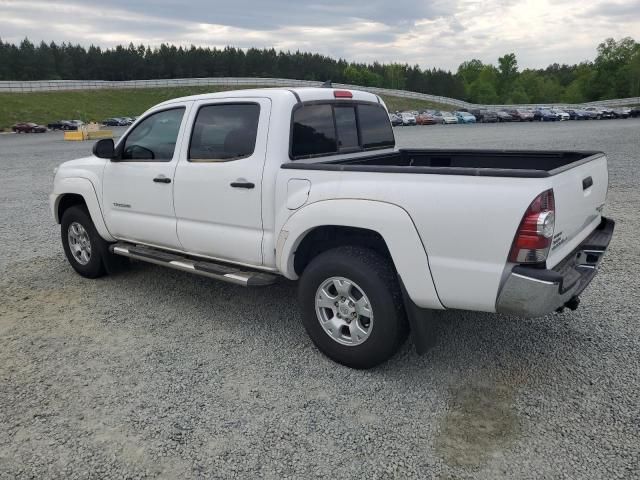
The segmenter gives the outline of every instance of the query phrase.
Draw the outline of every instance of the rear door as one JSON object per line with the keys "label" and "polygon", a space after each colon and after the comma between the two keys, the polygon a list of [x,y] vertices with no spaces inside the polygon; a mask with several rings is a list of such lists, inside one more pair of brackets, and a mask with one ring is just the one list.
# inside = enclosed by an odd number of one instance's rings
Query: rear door
{"label": "rear door", "polygon": [[547,266],[551,268],[561,261],[587,237],[599,223],[606,198],[608,187],[608,179],[607,158],[602,155],[592,160],[552,176],[552,180],[555,202],[556,215],[553,241],[548,259]]}
{"label": "rear door", "polygon": [[181,249],[176,230],[176,221],[173,203],[173,180],[187,115],[188,104],[177,104],[152,112],[134,126],[118,144],[117,150],[118,158],[106,164],[103,176],[103,200],[105,219],[108,229],[113,236],[119,239],[175,249]]}
{"label": "rear door", "polygon": [[263,264],[262,251],[263,223],[262,218],[262,177],[265,161],[271,101],[266,98],[249,98],[243,97],[201,101],[194,104],[189,121],[192,128],[190,136],[185,141],[175,175],[174,198],[178,237],[187,252],[214,258],[256,265]]}

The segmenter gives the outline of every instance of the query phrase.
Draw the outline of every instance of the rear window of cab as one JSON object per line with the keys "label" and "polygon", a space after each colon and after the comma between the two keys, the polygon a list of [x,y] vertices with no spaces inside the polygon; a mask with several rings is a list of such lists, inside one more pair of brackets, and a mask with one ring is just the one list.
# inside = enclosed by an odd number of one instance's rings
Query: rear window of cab
{"label": "rear window of cab", "polygon": [[387,112],[381,105],[377,104],[339,101],[335,102],[304,104],[294,109],[292,116],[292,130],[291,135],[290,158],[294,160],[319,156],[326,156],[385,148],[393,148],[395,144],[394,136]]}

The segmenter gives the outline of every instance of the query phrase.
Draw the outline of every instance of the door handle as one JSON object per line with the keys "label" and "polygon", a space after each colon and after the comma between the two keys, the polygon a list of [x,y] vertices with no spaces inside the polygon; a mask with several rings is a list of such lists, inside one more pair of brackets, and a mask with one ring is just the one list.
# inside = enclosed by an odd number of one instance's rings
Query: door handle
{"label": "door handle", "polygon": [[593,185],[593,180],[591,176],[587,176],[589,177],[584,178],[582,182],[583,190],[585,190],[589,188]]}
{"label": "door handle", "polygon": [[251,182],[241,181],[231,182],[230,185],[231,187],[236,188],[253,189],[255,186],[255,184]]}
{"label": "door handle", "polygon": [[154,178],[153,181],[153,182],[160,183],[164,183],[166,184],[171,183],[171,179],[163,175],[159,175],[159,176]]}

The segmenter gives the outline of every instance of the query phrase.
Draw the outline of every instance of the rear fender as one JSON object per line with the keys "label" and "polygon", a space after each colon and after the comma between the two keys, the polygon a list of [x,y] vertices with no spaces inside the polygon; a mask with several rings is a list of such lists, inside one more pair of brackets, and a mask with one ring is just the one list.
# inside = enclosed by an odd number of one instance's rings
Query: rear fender
{"label": "rear fender", "polygon": [[276,264],[284,276],[293,280],[298,278],[294,268],[294,260],[296,249],[307,234],[315,228],[325,226],[340,226],[361,228],[375,231],[384,239],[398,273],[410,297],[419,307],[433,309],[444,309],[437,295],[431,274],[426,251],[411,218],[405,210],[393,204],[377,201],[350,199],[336,199],[316,202],[302,208],[289,218],[279,233],[276,251]]}

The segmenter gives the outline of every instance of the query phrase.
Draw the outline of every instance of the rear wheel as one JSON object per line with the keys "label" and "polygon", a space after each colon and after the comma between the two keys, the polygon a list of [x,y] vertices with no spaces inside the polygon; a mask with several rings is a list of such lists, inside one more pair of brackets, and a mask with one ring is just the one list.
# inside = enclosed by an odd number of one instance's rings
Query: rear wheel
{"label": "rear wheel", "polygon": [[86,208],[82,206],[71,206],[64,212],[61,223],[61,238],[66,257],[75,271],[86,278],[96,278],[102,276],[106,273],[104,264],[106,256],[110,254],[108,250],[108,242],[101,238],[96,229]]}
{"label": "rear wheel", "polygon": [[334,361],[353,368],[371,368],[387,360],[395,353],[406,338],[408,331],[400,290],[394,269],[389,261],[374,251],[365,248],[345,246],[329,250],[315,257],[304,271],[299,286],[299,299],[303,315],[303,323],[312,340],[319,349]]}

